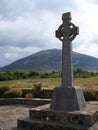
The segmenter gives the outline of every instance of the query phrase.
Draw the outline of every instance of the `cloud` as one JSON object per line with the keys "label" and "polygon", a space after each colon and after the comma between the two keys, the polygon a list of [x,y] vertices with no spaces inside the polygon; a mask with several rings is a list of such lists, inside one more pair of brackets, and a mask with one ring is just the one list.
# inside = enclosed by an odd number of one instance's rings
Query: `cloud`
{"label": "cloud", "polygon": [[35,10],[36,2],[35,4],[34,0],[33,1],[31,0],[20,0],[22,1],[16,0],[0,0],[0,13],[3,19],[7,19],[14,20],[17,16],[21,16],[21,15],[29,13]]}
{"label": "cloud", "polygon": [[97,40],[98,34],[98,30],[97,28],[98,24],[97,26],[98,21],[98,17],[96,15],[98,12],[98,4],[94,3],[94,1],[90,0],[91,1],[81,0],[77,2],[80,2],[77,4],[81,6],[78,6],[78,14],[76,11],[76,16],[77,16],[75,20],[77,23],[80,29],[80,35],[79,33],[78,44],[80,45],[75,45],[75,48],[74,49],[78,52],[84,53],[90,55],[97,57],[98,57],[98,38]]}
{"label": "cloud", "polygon": [[73,12],[72,13],[72,22],[77,26],[79,26],[80,32],[80,33],[73,42],[73,50],[77,51],[78,52],[87,54],[92,55],[98,57],[98,41],[97,37],[98,35],[98,31],[97,27],[98,19],[96,14],[98,13],[98,4],[97,0],[73,0],[75,1],[67,0],[69,1],[61,0],[48,1],[44,0],[13,0],[1,0],[0,3],[0,48],[1,56],[0,56],[2,60],[0,60],[1,65],[0,66],[8,64],[16,60],[31,54],[40,50],[46,49],[57,48],[61,48],[62,44],[59,40],[55,38],[55,31],[59,26],[62,22],[61,17],[62,13],[69,11]]}

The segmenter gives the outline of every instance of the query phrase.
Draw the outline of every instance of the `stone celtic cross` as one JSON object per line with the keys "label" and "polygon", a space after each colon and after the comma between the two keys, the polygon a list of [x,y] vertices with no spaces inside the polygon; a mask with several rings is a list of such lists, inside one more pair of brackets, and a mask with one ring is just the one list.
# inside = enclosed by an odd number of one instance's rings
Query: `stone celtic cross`
{"label": "stone celtic cross", "polygon": [[61,40],[63,44],[62,51],[62,81],[61,86],[54,88],[52,96],[52,99],[50,108],[57,110],[72,110],[70,111],[78,110],[86,106],[85,101],[82,90],[80,87],[75,87],[73,84],[73,73],[72,56],[72,40],[74,40],[77,34],[78,36],[79,32],[79,28],[72,23],[71,22],[71,13],[69,12],[62,14],[62,18],[63,22],[56,32],[56,37],[60,40]]}
{"label": "stone celtic cross", "polygon": [[77,34],[78,36],[79,32],[79,28],[69,21],[71,21],[71,16],[70,12],[66,12],[68,13],[64,13],[62,16],[63,23],[61,25],[56,32],[56,37],[60,40],[61,40],[63,44],[62,51],[62,86],[68,87],[71,86],[69,87],[73,86],[73,72],[72,57],[72,40],[74,40]]}

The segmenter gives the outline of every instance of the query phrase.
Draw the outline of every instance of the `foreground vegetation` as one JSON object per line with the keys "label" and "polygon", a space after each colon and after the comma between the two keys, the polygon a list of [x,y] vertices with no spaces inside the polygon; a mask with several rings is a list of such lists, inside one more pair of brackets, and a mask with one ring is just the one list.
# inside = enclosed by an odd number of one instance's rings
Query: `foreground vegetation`
{"label": "foreground vegetation", "polygon": [[[61,84],[61,72],[54,72],[56,71],[48,72],[44,72],[46,73],[40,72],[33,72],[35,71],[27,72],[12,72],[8,71],[6,72],[0,72],[0,87],[5,86],[9,86],[11,88],[32,88],[34,83],[39,82],[43,83],[42,84],[42,88],[53,88],[57,86],[60,86]],[[74,71],[74,84],[75,86],[79,86],[83,88],[98,88],[98,73],[92,72],[83,71],[80,69],[76,69],[78,70]]]}
{"label": "foreground vegetation", "polygon": [[[61,78],[38,78],[36,79],[27,79],[17,80],[5,81],[1,81],[0,83],[0,87],[5,86],[9,86],[11,88],[32,88],[34,83],[39,82],[43,83],[42,84],[42,88],[53,88],[57,86],[60,86],[61,84]],[[79,86],[83,88],[96,88],[97,90],[98,86],[98,75],[97,77],[87,78],[75,78],[74,80],[74,84],[75,86]]]}
{"label": "foreground vegetation", "polygon": [[[0,86],[0,98],[17,98],[21,97],[25,98],[51,98],[51,93],[49,92],[53,90],[50,90],[50,88],[52,89],[57,86],[60,86],[60,80],[62,79],[58,78],[55,78],[54,80],[51,78],[44,78],[42,79],[26,80],[17,80],[13,81],[13,85],[15,86],[12,86],[12,81],[9,81],[9,85],[8,84],[7,85],[8,81],[3,82],[1,83],[5,83]],[[96,84],[98,83],[98,77],[92,78],[78,78],[74,81],[78,84],[78,81],[80,85],[76,85],[76,86],[80,86],[81,85],[83,90],[84,96],[87,102],[88,101],[98,101],[98,88]],[[21,88],[25,88],[29,87],[31,91],[26,94],[24,94]],[[43,88],[46,89],[44,88],[49,88],[48,93],[45,93],[49,95],[47,95],[44,97],[44,93],[45,95]],[[92,81],[95,81],[97,82],[94,82],[92,85]],[[83,87],[83,82],[86,85],[84,86]],[[91,85],[89,86],[88,87],[88,82]],[[91,82],[88,81],[92,80],[91,81]],[[84,79],[86,80],[83,80]],[[39,82],[40,81],[42,82]],[[79,82],[80,81],[82,82]],[[22,87],[21,86],[22,84]]]}
{"label": "foreground vegetation", "polygon": [[[40,97],[40,90],[45,89],[52,89],[57,86],[60,86],[61,84],[61,72],[54,72],[56,71],[44,73],[42,72],[38,73],[40,72],[12,72],[6,71],[8,72],[0,72],[0,97],[6,98],[11,97],[22,97],[23,95],[21,89],[22,88],[32,88],[34,90],[35,88],[35,92],[33,96],[31,93],[28,93],[28,94],[24,96],[28,98],[33,97]],[[79,69],[75,71],[74,72],[74,86],[79,86],[83,88],[83,91],[86,98],[86,100],[98,100],[98,73],[92,72],[83,71]]]}

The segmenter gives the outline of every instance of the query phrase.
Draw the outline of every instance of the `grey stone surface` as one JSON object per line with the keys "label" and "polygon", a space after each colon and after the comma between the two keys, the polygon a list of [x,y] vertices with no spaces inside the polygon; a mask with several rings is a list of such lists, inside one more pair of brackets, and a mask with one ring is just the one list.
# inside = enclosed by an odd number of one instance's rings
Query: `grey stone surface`
{"label": "grey stone surface", "polygon": [[51,100],[47,99],[35,99],[19,98],[11,98],[5,99],[1,98],[0,101],[0,128],[4,130],[25,130],[23,129],[17,128],[17,119],[23,117],[23,118],[28,117],[29,117],[29,109],[31,109],[35,106],[44,105],[42,104],[50,103]]}
{"label": "grey stone surface", "polygon": [[68,111],[68,110],[72,111],[74,110],[78,110],[84,107],[85,107],[85,100],[83,94],[82,89],[78,87],[56,87],[53,92],[52,102],[51,104],[51,108],[57,110],[64,110]]}
{"label": "grey stone surface", "polygon": [[62,14],[62,18],[63,22],[56,32],[56,37],[60,39],[58,40],[61,40],[63,45],[62,46],[62,81],[61,86],[63,87],[58,87],[54,89],[52,98],[51,107],[52,108],[56,110],[78,110],[84,107],[85,107],[85,101],[83,93],[81,88],[75,88],[73,84],[73,73],[72,56],[72,39],[73,41],[77,34],[78,36],[79,31],[78,27],[77,27],[72,23],[71,22],[71,14],[70,12]]}
{"label": "grey stone surface", "polygon": [[0,127],[4,130],[15,130],[13,129],[17,128],[17,119],[21,117],[28,117],[29,115],[29,109],[33,107],[22,105],[6,105],[4,106],[0,106]]}
{"label": "grey stone surface", "polygon": [[68,13],[64,13],[62,16],[63,23],[61,25],[56,32],[56,37],[60,39],[58,40],[61,40],[63,45],[62,46],[62,86],[66,87],[73,86],[73,72],[72,57],[72,40],[74,40],[74,39],[78,33],[78,27],[77,27],[72,23],[71,22],[71,14],[69,11]]}
{"label": "grey stone surface", "polygon": [[33,108],[29,111],[30,113],[30,118],[24,118],[18,119],[18,128],[23,128],[29,130],[29,129],[32,130],[61,130],[59,129],[64,130],[98,130],[98,113],[97,115],[98,109],[98,102],[88,102],[86,106],[86,107],[81,110],[75,111],[57,111],[53,109],[50,109],[50,105],[49,104],[41,106],[34,108]]}

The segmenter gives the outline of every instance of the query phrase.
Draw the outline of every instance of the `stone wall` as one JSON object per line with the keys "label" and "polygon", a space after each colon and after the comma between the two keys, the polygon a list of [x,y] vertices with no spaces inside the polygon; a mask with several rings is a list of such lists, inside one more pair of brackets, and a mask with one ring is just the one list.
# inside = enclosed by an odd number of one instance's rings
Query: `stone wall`
{"label": "stone wall", "polygon": [[[94,101],[98,101],[98,99],[96,100],[96,96],[98,96],[98,89],[88,88],[84,88],[83,91],[84,96],[86,101]],[[42,89],[39,95],[39,98],[50,99],[51,99],[52,95],[53,89]],[[27,95],[25,94],[30,93],[34,94],[34,90],[31,88],[23,88],[22,91],[23,91],[23,95]]]}
{"label": "stone wall", "polygon": [[29,98],[1,98],[0,101],[0,105],[5,105],[18,104],[25,105],[34,106],[38,106],[50,103],[52,101],[49,99],[40,99],[34,98],[36,99],[31,98],[33,99]]}
{"label": "stone wall", "polygon": [[[50,99],[52,96],[52,94],[53,90],[51,89],[42,89],[40,93],[40,98]],[[32,93],[33,95],[34,91],[32,88],[24,88],[22,89],[23,95],[26,95],[28,93]]]}

